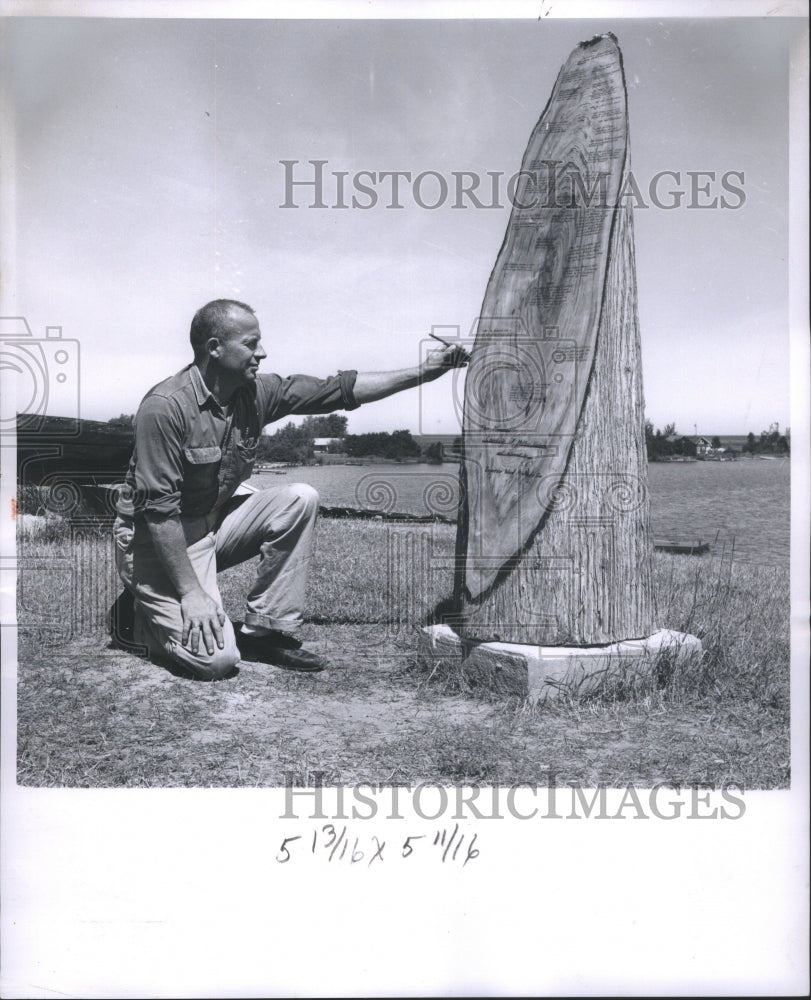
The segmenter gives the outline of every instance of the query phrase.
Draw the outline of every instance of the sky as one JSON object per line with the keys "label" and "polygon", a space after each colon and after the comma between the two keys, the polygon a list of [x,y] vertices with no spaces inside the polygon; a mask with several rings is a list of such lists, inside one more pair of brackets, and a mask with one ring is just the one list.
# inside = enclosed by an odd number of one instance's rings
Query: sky
{"label": "sky", "polygon": [[[433,325],[471,333],[507,223],[506,179],[516,171],[563,62],[579,41],[611,29],[622,49],[628,89],[632,169],[646,205],[635,207],[637,278],[647,416],[660,428],[672,421],[681,433],[741,434],[790,423],[788,296],[788,53],[801,22],[793,19],[688,20],[274,21],[13,18],[5,22],[3,42],[10,116],[5,138],[6,262],[2,316],[25,316],[36,339],[56,324],[79,362],[79,416],[98,420],[134,410],[148,388],[189,362],[188,329],[192,313],[210,298],[235,297],[255,307],[269,356],[262,370],[328,375],[343,367],[374,371],[415,365]],[[462,379],[451,376],[350,413],[350,433],[406,428],[416,433],[458,433]],[[439,179],[429,174],[417,189],[402,181],[400,208],[391,207],[391,181],[375,183],[378,201],[372,208],[351,207],[354,177],[362,171],[434,171],[451,186],[443,204]],[[499,207],[454,206],[454,172],[502,172]],[[301,181],[314,175],[310,160],[324,160],[323,207],[311,207],[313,187],[294,187],[286,203],[285,170]],[[692,208],[689,171],[715,172],[701,203],[726,194],[730,208]],[[680,189],[682,202],[672,209],[653,205],[648,185],[663,170],[658,189],[663,205]],[[337,208],[336,172],[344,172],[348,209]],[[743,195],[722,190],[723,174]],[[55,391],[51,410],[69,405]]]}

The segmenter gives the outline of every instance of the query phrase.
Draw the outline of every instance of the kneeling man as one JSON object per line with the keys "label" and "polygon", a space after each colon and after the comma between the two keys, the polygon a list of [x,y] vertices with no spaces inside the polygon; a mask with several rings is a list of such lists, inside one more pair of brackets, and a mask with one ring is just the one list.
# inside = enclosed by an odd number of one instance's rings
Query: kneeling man
{"label": "kneeling man", "polygon": [[[318,671],[326,665],[294,636],[301,621],[319,495],[307,484],[292,484],[243,495],[236,491],[251,475],[263,426],[291,414],[320,414],[349,409],[437,378],[452,367],[464,367],[468,356],[459,346],[434,349],[420,366],[397,371],[370,373],[343,371],[328,379],[257,373],[265,354],[258,322],[251,307],[233,300],[215,300],[195,313],[189,333],[195,361],[150,390],[142,401],[135,420],[135,444],[114,527],[118,571],[126,590],[113,609],[113,638],[130,637],[124,624],[128,602],[133,615],[131,641],[147,647],[152,657],[177,664],[200,678],[217,679],[230,674],[242,656],[294,670]],[[259,555],[257,575],[247,596],[244,623],[237,633],[223,610],[216,573]]]}

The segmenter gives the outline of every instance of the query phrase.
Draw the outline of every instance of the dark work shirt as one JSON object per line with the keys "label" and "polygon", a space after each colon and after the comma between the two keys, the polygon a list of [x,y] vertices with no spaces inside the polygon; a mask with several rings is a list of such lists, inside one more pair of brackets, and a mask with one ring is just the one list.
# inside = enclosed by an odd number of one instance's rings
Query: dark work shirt
{"label": "dark work shirt", "polygon": [[322,414],[341,409],[349,410],[357,408],[353,393],[357,371],[345,371],[325,380],[299,374],[283,378],[275,374],[257,375],[255,382],[238,390],[224,409],[213,397],[194,363],[152,388],[143,399],[135,418],[135,446],[126,477],[127,488],[121,491],[118,506],[120,515],[137,517],[145,512],[162,516],[205,517],[218,509],[232,496],[239,485],[251,476],[263,426],[290,414]]}

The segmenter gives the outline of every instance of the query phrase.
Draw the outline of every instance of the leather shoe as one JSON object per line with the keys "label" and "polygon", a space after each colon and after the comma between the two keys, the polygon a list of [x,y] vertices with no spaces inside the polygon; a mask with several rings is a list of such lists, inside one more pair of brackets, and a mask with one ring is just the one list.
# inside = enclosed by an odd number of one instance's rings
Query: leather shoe
{"label": "leather shoe", "polygon": [[134,645],[134,598],[130,591],[124,589],[108,611],[108,631],[116,647],[126,649]]}
{"label": "leather shoe", "polygon": [[302,672],[318,672],[326,669],[326,662],[311,652],[302,648],[302,642],[291,634],[275,630],[262,635],[245,635],[238,629],[235,634],[238,648],[244,659],[254,662],[263,662],[288,670]]}

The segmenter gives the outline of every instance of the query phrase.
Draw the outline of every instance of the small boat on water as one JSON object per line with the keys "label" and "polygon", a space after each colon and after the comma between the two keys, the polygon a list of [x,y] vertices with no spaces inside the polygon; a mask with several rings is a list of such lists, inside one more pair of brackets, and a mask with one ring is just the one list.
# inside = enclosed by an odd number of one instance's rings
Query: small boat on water
{"label": "small boat on water", "polygon": [[686,542],[671,540],[654,540],[654,546],[655,550],[674,554],[701,555],[710,551],[710,543],[699,540],[692,542]]}

